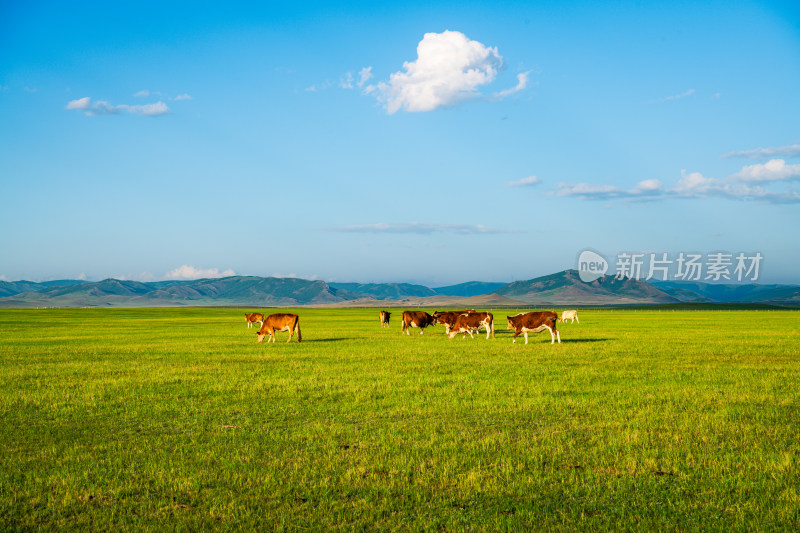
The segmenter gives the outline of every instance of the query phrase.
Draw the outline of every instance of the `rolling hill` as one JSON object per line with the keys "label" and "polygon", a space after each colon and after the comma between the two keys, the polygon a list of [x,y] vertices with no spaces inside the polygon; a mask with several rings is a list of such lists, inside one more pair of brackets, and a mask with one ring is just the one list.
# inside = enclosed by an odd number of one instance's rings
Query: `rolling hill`
{"label": "rolling hill", "polygon": [[360,307],[370,306],[459,307],[590,306],[621,305],[652,305],[722,303],[759,303],[786,306],[800,306],[800,287],[783,285],[729,285],[694,282],[653,282],[604,276],[590,283],[581,282],[577,270],[568,270],[545,276],[506,284],[476,281],[432,289],[425,286],[403,283],[328,283],[318,280],[248,276],[238,276],[192,280],[145,282],[110,279],[94,282],[67,280],[39,283],[26,281],[0,282],[0,307],[146,307],[201,306],[281,307],[312,305]]}

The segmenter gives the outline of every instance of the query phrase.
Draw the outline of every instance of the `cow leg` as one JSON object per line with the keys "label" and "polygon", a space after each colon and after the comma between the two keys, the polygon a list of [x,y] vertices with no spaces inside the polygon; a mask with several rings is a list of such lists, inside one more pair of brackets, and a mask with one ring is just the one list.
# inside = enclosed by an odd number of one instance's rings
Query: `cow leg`
{"label": "cow leg", "polygon": [[[469,333],[472,340],[474,337],[472,332],[469,328],[467,331],[467,333]],[[463,337],[464,339],[466,335],[466,332]]]}
{"label": "cow leg", "polygon": [[575,319],[576,319],[578,323],[580,323],[579,320],[579,319],[576,314]]}
{"label": "cow leg", "polygon": [[556,329],[556,334],[559,345],[561,342],[560,336],[560,332],[557,330]]}
{"label": "cow leg", "polygon": [[524,333],[525,343],[527,346],[528,342],[528,332],[526,331]]}
{"label": "cow leg", "polygon": [[512,343],[515,343],[516,341],[517,335],[518,337],[519,332],[515,330],[513,339]]}
{"label": "cow leg", "polygon": [[552,328],[549,328],[548,326],[548,331],[550,332],[551,336],[551,344],[554,344],[555,340],[555,337]]}

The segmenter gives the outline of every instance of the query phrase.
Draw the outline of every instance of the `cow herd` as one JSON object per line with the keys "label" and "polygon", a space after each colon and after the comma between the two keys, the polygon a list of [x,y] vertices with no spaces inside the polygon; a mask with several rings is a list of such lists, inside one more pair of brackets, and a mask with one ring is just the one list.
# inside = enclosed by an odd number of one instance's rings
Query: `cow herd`
{"label": "cow herd", "polygon": [[[493,314],[488,312],[478,312],[472,309],[454,311],[436,311],[432,314],[422,311],[402,311],[401,334],[410,335],[411,328],[418,328],[421,336],[427,326],[444,325],[446,335],[451,339],[461,333],[464,339],[468,333],[471,338],[483,328],[486,332],[486,339],[495,338]],[[507,316],[507,329],[514,331],[513,343],[522,333],[528,345],[528,333],[536,333],[548,330],[551,335],[551,344],[561,341],[556,325],[559,320],[563,322],[569,319],[573,322],[578,319],[576,310],[566,310],[560,316],[552,311],[544,311],[521,313],[514,316]],[[259,344],[268,335],[268,342],[276,342],[275,332],[289,332],[289,343],[296,333],[298,342],[302,341],[298,315],[291,313],[277,313],[265,316],[261,313],[245,313],[247,327],[251,328],[254,323],[259,323],[260,327],[257,336]],[[380,310],[379,315],[381,327],[389,327],[391,312]]]}

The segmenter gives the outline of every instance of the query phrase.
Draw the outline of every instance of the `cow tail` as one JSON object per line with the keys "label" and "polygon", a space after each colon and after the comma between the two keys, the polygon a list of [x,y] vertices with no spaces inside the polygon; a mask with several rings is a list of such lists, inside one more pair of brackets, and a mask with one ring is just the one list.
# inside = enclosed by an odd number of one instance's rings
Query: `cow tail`
{"label": "cow tail", "polygon": [[297,334],[297,338],[298,342],[301,342],[302,340],[301,332],[299,322],[299,317],[297,317],[295,321],[294,328],[295,333]]}

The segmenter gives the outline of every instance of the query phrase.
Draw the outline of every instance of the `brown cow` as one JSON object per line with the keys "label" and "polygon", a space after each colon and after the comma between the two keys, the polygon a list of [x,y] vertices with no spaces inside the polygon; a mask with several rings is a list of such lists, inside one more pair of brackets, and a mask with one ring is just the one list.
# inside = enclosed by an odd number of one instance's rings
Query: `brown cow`
{"label": "brown cow", "polygon": [[521,313],[512,317],[507,316],[508,324],[508,329],[514,329],[514,344],[519,333],[524,333],[525,340],[525,344],[528,344],[528,332],[538,333],[546,329],[551,333],[551,344],[554,344],[556,337],[561,344],[560,334],[556,328],[556,324],[558,320],[558,314],[551,311],[543,311],[537,312]]}
{"label": "brown cow", "polygon": [[253,323],[259,322],[259,327],[263,326],[264,319],[264,315],[261,313],[245,313],[246,320],[248,328],[252,327]]}
{"label": "brown cow", "polygon": [[382,310],[379,312],[380,324],[381,322],[381,327],[389,327],[389,325],[391,313],[387,311]]}
{"label": "brown cow", "polygon": [[265,336],[269,335],[270,339],[267,342],[276,342],[275,332],[280,331],[287,331],[291,334],[287,342],[291,341],[293,334],[297,333],[297,341],[301,343],[301,333],[299,323],[299,316],[291,313],[276,313],[266,317],[262,327],[258,333],[258,343],[262,342]]}
{"label": "brown cow", "polygon": [[445,326],[445,332],[449,335],[451,329],[454,325],[459,315],[475,312],[474,308],[469,310],[447,311],[435,311],[432,315],[438,324],[441,324]]}
{"label": "brown cow", "polygon": [[480,313],[472,313],[462,314],[458,316],[455,323],[449,333],[449,338],[452,339],[459,333],[463,333],[463,339],[468,332],[473,339],[472,329],[478,331],[481,327],[486,328],[486,337],[488,341],[490,334],[494,339],[494,332],[493,317],[492,313],[486,312]]}
{"label": "brown cow", "polygon": [[415,327],[420,328],[420,335],[422,335],[425,327],[430,326],[435,326],[436,322],[433,316],[423,311],[411,311],[405,310],[402,315],[402,330],[401,334],[404,333],[410,336],[410,328]]}

